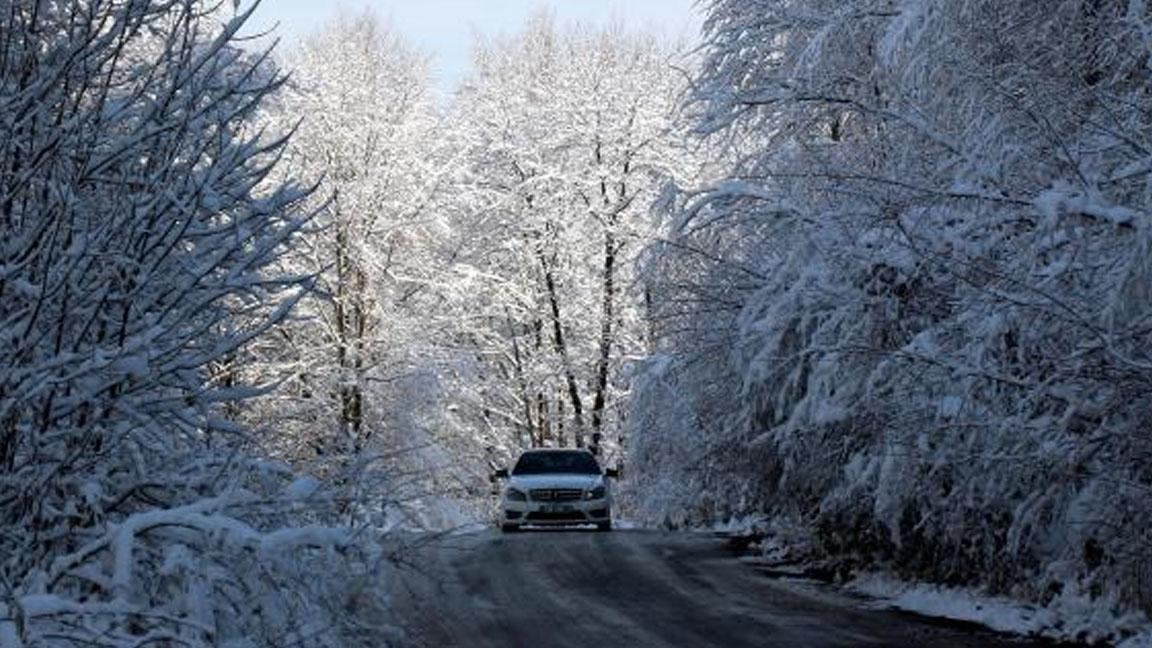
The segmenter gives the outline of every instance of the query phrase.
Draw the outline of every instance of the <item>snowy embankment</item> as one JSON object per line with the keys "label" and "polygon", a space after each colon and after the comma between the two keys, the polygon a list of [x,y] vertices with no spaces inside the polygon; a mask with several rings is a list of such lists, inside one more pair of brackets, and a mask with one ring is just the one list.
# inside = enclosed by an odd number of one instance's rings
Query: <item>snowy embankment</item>
{"label": "snowy embankment", "polygon": [[979,624],[998,632],[1063,641],[1114,644],[1124,648],[1152,648],[1152,620],[1140,613],[1125,611],[1114,601],[1094,600],[1084,595],[1064,592],[1042,606],[1011,597],[992,595],[978,588],[949,586],[903,579],[883,570],[848,572],[830,568],[828,562],[805,558],[808,548],[785,529],[772,524],[766,516],[753,515],[737,518],[700,529],[727,537],[737,546],[747,546],[751,554],[744,561],[777,578],[807,580],[830,583],[847,593],[867,597],[866,606],[881,609],[895,609],[935,618]]}
{"label": "snowy embankment", "polygon": [[[53,558],[44,570],[28,578],[0,604],[0,648],[69,645],[125,646],[168,641],[188,645],[223,645],[235,648],[288,645],[303,642],[319,647],[355,645],[361,637],[387,638],[396,634],[380,587],[390,579],[395,559],[376,531],[319,523],[336,498],[308,477],[285,483],[282,493],[242,489],[178,506],[143,510],[84,531],[93,539]],[[270,471],[267,464],[251,463],[249,469]]]}
{"label": "snowy embankment", "polygon": [[1152,646],[1152,624],[1146,616],[1132,612],[1126,613],[1118,612],[1114,604],[1096,601],[1077,595],[1060,595],[1046,606],[1040,607],[1002,596],[991,596],[972,588],[952,587],[904,581],[882,572],[870,572],[858,575],[844,586],[848,591],[872,597],[876,606],[899,609],[927,616],[978,623],[1000,632],[1046,637],[1059,640],[1114,643],[1125,648],[1138,648]]}

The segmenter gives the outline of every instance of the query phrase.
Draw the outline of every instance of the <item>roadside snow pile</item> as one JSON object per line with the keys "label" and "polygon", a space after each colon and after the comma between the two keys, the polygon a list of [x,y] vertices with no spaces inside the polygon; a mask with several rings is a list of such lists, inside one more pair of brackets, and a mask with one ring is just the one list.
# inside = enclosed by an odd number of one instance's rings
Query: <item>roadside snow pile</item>
{"label": "roadside snow pile", "polygon": [[476,502],[454,497],[434,494],[426,494],[397,502],[390,502],[385,509],[383,530],[421,533],[434,532],[465,533],[488,528]]}
{"label": "roadside snow pile", "polygon": [[770,528],[768,516],[761,514],[751,514],[729,518],[724,521],[714,522],[708,529],[716,533],[734,536],[763,536]]}
{"label": "roadside snow pile", "polygon": [[46,570],[18,582],[0,608],[0,647],[11,648],[57,645],[142,645],[150,641],[168,641],[190,646],[237,643],[250,647],[301,644],[335,648],[373,642],[396,632],[382,606],[385,600],[381,584],[391,563],[373,537],[319,524],[295,527],[317,510],[317,499],[306,509],[291,510],[265,495],[242,491],[171,508],[154,508],[131,514],[120,521],[85,530],[93,538],[70,553],[56,556]]}
{"label": "roadside snow pile", "polygon": [[1066,594],[1054,598],[1049,605],[1042,607],[1026,604],[1010,598],[984,594],[975,589],[906,582],[881,573],[873,572],[860,575],[845,585],[846,590],[878,599],[872,604],[876,607],[894,608],[927,616],[979,623],[996,631],[1074,641],[1117,643],[1127,648],[1152,646],[1152,623],[1143,614],[1118,612],[1116,605],[1106,605],[1078,595]]}

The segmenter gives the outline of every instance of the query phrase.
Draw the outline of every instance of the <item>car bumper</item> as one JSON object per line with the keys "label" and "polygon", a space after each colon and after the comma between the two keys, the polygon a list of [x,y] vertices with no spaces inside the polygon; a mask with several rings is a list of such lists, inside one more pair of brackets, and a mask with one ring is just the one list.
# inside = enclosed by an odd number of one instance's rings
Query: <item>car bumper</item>
{"label": "car bumper", "polygon": [[561,526],[583,524],[591,524],[610,521],[610,501],[606,499],[565,502],[506,501],[502,503],[501,524],[506,525]]}

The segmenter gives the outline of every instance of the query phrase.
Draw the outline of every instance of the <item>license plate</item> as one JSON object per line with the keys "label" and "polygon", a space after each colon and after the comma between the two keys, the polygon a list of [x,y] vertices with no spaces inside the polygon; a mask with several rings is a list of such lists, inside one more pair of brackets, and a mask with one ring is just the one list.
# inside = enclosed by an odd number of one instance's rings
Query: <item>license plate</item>
{"label": "license plate", "polygon": [[574,510],[573,505],[561,504],[546,504],[542,506],[542,512],[551,513],[569,512]]}

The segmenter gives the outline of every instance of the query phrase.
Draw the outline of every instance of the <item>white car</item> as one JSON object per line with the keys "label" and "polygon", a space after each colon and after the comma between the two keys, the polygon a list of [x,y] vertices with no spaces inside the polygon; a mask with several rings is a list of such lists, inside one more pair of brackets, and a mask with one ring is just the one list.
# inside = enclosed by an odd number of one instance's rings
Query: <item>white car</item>
{"label": "white car", "polygon": [[496,471],[495,478],[509,479],[501,498],[500,527],[505,532],[519,530],[522,525],[558,526],[586,524],[595,524],[600,531],[611,530],[611,493],[608,477],[617,477],[617,472],[611,469],[603,471],[592,452],[581,449],[535,449],[523,452],[510,473],[505,469]]}

